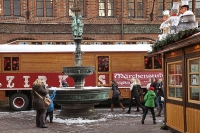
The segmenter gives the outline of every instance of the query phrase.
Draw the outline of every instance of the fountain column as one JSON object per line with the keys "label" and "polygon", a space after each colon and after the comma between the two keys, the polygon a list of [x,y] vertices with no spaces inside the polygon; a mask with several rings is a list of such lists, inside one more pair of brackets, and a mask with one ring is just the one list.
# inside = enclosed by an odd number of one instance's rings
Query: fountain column
{"label": "fountain column", "polygon": [[99,116],[95,110],[94,107],[96,105],[101,101],[107,100],[109,97],[111,87],[84,87],[85,77],[89,75],[92,75],[96,67],[92,66],[82,66],[82,57],[81,44],[80,46],[82,39],[83,27],[84,25],[81,20],[82,17],[77,13],[80,12],[80,11],[77,0],[74,0],[74,5],[72,9],[71,9],[75,14],[76,15],[71,17],[73,17],[72,29],[74,38],[75,46],[75,66],[63,67],[63,72],[74,79],[75,87],[73,88],[68,89],[68,87],[57,90],[57,92],[54,102],[63,107],[60,113],[57,117],[64,118],[75,118],[80,117],[90,119],[95,119],[99,118]]}

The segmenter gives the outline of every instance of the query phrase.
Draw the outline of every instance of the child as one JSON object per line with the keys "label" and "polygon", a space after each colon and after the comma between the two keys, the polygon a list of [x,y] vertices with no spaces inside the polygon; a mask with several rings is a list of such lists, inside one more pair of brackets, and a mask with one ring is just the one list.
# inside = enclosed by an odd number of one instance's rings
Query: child
{"label": "child", "polygon": [[51,124],[53,120],[54,103],[53,102],[56,95],[56,90],[54,90],[52,95],[50,97],[48,93],[47,95],[51,100],[52,101],[50,105],[49,105],[47,109],[46,118],[47,118],[49,114],[50,122]]}
{"label": "child", "polygon": [[143,116],[141,122],[143,125],[144,123],[144,121],[148,112],[149,108],[150,109],[153,119],[153,124],[156,124],[155,114],[154,109],[155,105],[155,101],[156,95],[154,91],[154,87],[150,86],[150,88],[149,88],[147,93],[144,98],[145,103],[145,107],[146,107],[144,110]]}
{"label": "child", "polygon": [[67,82],[63,79],[62,82],[62,87],[68,87],[69,86]]}

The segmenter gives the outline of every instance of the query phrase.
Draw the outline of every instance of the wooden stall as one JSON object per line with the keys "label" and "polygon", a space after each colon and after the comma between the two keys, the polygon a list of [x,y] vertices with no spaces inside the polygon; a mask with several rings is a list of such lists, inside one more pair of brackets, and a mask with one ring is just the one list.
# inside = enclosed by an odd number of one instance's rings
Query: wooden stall
{"label": "wooden stall", "polygon": [[154,54],[162,54],[163,56],[164,67],[165,101],[165,121],[167,126],[171,131],[179,133],[200,133],[200,75],[200,31],[194,34],[172,43],[169,43],[164,46],[160,47],[157,52],[154,52]]}

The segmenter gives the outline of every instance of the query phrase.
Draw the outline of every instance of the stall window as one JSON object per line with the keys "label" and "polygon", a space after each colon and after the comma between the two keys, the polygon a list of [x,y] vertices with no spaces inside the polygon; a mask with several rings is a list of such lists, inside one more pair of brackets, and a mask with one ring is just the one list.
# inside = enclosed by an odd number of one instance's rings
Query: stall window
{"label": "stall window", "polygon": [[193,59],[189,60],[189,61],[188,65],[189,63],[188,69],[189,67],[188,72],[188,79],[189,77],[188,83],[189,87],[188,87],[189,89],[189,94],[188,92],[189,96],[188,97],[190,102],[190,100],[195,101],[200,101],[200,83],[199,85],[200,81],[199,77],[200,73],[199,67],[200,65],[200,58],[195,58],[197,59]]}
{"label": "stall window", "polygon": [[145,69],[162,69],[162,57],[160,56],[150,57],[146,57],[145,55],[144,60]]}
{"label": "stall window", "polygon": [[98,72],[108,72],[109,70],[109,56],[98,56]]}
{"label": "stall window", "polygon": [[167,88],[168,98],[175,98],[182,99],[182,66],[181,62],[175,62],[173,63],[168,63],[167,66]]}
{"label": "stall window", "polygon": [[19,69],[19,57],[4,57],[4,71],[18,71]]}

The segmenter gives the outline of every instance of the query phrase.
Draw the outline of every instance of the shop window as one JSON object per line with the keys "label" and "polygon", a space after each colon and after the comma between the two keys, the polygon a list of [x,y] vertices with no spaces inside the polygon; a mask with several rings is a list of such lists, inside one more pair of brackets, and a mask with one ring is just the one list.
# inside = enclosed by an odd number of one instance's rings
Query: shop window
{"label": "shop window", "polygon": [[109,70],[109,56],[98,56],[98,72],[108,72]]}
{"label": "shop window", "polygon": [[193,59],[189,60],[188,73],[189,81],[188,79],[189,91],[189,97],[188,95],[189,100],[198,101],[200,101],[200,77],[199,79],[200,72],[199,68],[200,64],[200,58],[196,58],[198,59]]}
{"label": "shop window", "polygon": [[145,69],[162,69],[162,57],[160,56],[156,56],[154,57],[144,57],[144,61]]}
{"label": "shop window", "polygon": [[4,57],[4,71],[18,71],[19,69],[19,57]]}
{"label": "shop window", "polygon": [[174,63],[169,63],[167,66],[167,87],[168,97],[171,98],[180,98],[178,99],[182,98],[182,66],[181,62],[176,62]]}

